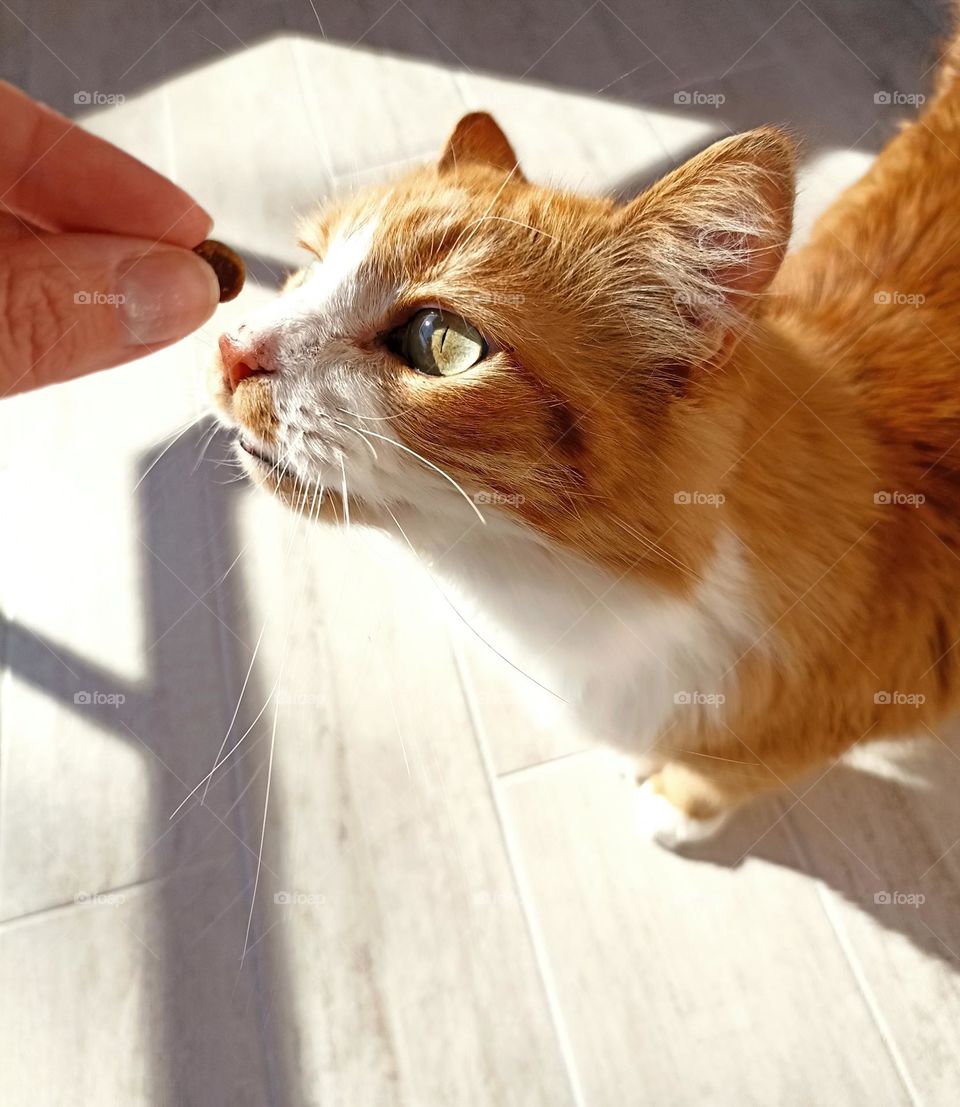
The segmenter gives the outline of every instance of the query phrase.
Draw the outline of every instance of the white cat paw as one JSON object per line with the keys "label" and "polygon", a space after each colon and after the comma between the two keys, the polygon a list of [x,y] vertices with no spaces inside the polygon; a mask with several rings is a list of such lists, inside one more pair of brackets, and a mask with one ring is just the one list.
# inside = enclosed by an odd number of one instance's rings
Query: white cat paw
{"label": "white cat paw", "polygon": [[647,838],[668,849],[672,850],[709,839],[715,835],[727,820],[728,815],[724,814],[708,819],[697,819],[686,815],[676,807],[663,795],[655,790],[653,781],[648,779],[634,791],[634,814],[638,832]]}
{"label": "white cat paw", "polygon": [[606,750],[605,752],[614,772],[621,780],[635,784],[644,780],[658,772],[664,767],[665,759],[662,754],[652,754],[623,753],[617,750]]}

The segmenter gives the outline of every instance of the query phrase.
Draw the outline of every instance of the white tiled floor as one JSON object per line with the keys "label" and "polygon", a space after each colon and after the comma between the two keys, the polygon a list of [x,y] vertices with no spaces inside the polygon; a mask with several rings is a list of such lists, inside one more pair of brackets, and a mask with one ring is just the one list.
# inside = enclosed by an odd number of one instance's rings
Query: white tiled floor
{"label": "white tiled floor", "polygon": [[[381,177],[433,152],[460,112],[488,106],[503,120],[532,178],[628,192],[719,135],[770,120],[794,126],[806,149],[797,234],[867,162],[897,121],[875,92],[923,90],[944,12],[931,4],[836,0],[638,5],[570,0],[524,5],[395,1],[153,4],[133,11],[114,1],[0,5],[2,72],[72,114],[78,89],[125,93],[122,106],[82,116],[85,123],[184,183],[217,217],[218,234],[246,252],[254,277],[241,299],[181,347],[109,374],[0,404],[0,646],[5,666],[0,687],[0,1097],[5,1105],[550,1105],[950,1105],[959,1099],[960,759],[955,741],[860,752],[801,796],[756,807],[696,861],[668,855],[634,838],[619,769],[452,616],[431,581],[403,552],[371,534],[311,530],[231,478],[198,425],[160,454],[173,432],[204,412],[203,371],[219,330],[274,288],[282,270],[297,263],[293,218],[333,190]],[[198,803],[169,816],[210,768],[239,701],[233,735],[250,734]],[[723,94],[717,109],[675,104],[679,90]],[[920,908],[874,902],[882,890],[924,895]],[[253,898],[268,774],[271,788],[260,880]],[[119,706],[75,703],[82,691],[124,696]]]}

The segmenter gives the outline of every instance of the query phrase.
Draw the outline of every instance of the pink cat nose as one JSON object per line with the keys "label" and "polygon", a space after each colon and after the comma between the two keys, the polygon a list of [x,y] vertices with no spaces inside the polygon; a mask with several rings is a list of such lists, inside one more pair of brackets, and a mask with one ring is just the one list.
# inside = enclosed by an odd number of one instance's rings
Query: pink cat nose
{"label": "pink cat nose", "polygon": [[250,342],[235,334],[222,334],[219,339],[219,347],[222,363],[223,380],[229,391],[233,392],[241,381],[256,374],[271,371],[262,362],[262,356],[256,344]]}

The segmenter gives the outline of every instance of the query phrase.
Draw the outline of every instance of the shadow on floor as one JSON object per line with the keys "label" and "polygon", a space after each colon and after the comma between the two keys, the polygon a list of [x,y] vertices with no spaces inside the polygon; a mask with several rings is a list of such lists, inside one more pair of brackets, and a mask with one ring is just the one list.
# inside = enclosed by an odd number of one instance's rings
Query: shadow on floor
{"label": "shadow on floor", "polygon": [[[144,458],[138,497],[144,547],[144,635],[152,642],[148,679],[136,686],[14,624],[5,626],[6,652],[14,672],[72,710],[96,713],[101,728],[157,763],[150,874],[163,877],[152,948],[159,952],[163,990],[155,1009],[157,1087],[175,1089],[178,1103],[297,1104],[296,1065],[282,1063],[291,1043],[279,1040],[291,994],[282,930],[262,930],[274,889],[290,886],[280,875],[284,864],[268,847],[249,939],[246,934],[259,850],[270,714],[258,715],[270,692],[250,662],[256,637],[234,575],[227,572],[239,552],[236,519],[244,484],[223,482],[216,465],[196,471],[201,428],[169,449]],[[882,778],[841,763],[824,775],[783,820],[789,833],[773,833],[791,799],[762,803],[691,857],[697,862],[735,867],[749,858],[791,868],[821,881],[850,904],[956,971],[960,941],[960,904],[956,900],[960,831],[960,758],[954,749],[919,742],[906,764],[911,785]],[[223,735],[231,734],[227,749],[249,729],[249,735],[218,777],[202,807],[198,793],[170,820],[192,787],[210,770],[212,751]],[[127,699],[121,712],[111,706],[73,705],[76,690],[100,687],[122,690]]]}
{"label": "shadow on floor", "polygon": [[[865,2],[764,3],[739,0],[733,7],[682,0],[670,5],[627,5],[624,0],[557,0],[536,6],[468,5],[466,0],[338,4],[310,3],[217,0],[146,5],[131,20],[128,5],[109,0],[83,5],[54,2],[35,10],[15,0],[0,12],[0,51],[8,78],[72,116],[88,110],[74,98],[89,89],[129,95],[278,33],[300,33],[330,41],[597,95],[682,117],[689,109],[674,98],[691,88],[726,97],[716,114],[734,132],[769,121],[788,124],[804,138],[807,152],[855,146],[872,152],[889,136],[897,117],[873,99],[877,90],[926,88],[944,9],[932,5],[885,5],[879,21]],[[168,450],[138,491],[145,551],[145,634],[158,636],[147,686],[128,686],[94,662],[57,649],[78,677],[72,686],[52,679],[48,645],[14,623],[3,628],[13,671],[71,707],[77,690],[94,687],[124,688],[126,711],[91,706],[105,730],[161,763],[155,797],[153,870],[167,875],[158,925],[167,985],[162,1040],[153,1055],[178,1103],[296,1103],[275,1037],[281,1022],[268,1014],[288,1002],[287,970],[275,939],[260,939],[255,914],[249,953],[241,966],[262,813],[265,722],[254,717],[267,695],[255,669],[236,719],[231,720],[246,674],[253,635],[231,577],[216,585],[238,550],[235,517],[238,486],[195,478],[196,443],[188,440]],[[750,855],[810,872],[878,921],[954,967],[960,944],[960,907],[939,890],[937,868],[956,865],[960,849],[940,856],[960,833],[960,765],[941,762],[922,792],[940,829],[923,843],[903,839],[917,833],[909,789],[839,765],[794,814],[804,820],[802,848],[777,854],[767,837],[754,845]],[[171,823],[169,815],[210,767],[210,735],[242,734],[252,726],[245,751],[200,808],[194,799]],[[737,827],[699,857],[707,863],[738,864]],[[927,894],[920,908],[875,900],[883,891]],[[261,257],[253,270],[275,282],[278,261]],[[207,560],[197,557],[198,535],[218,535]],[[185,612],[180,576],[203,601]],[[889,56],[893,40],[901,61],[895,72],[873,59]],[[635,192],[651,178],[624,181],[623,191]],[[758,39],[757,19],[770,29]],[[932,867],[918,873],[918,856]],[[122,724],[134,719],[137,735]]]}
{"label": "shadow on floor", "polygon": [[[548,4],[474,6],[466,0],[363,0],[350,4],[295,0],[172,0],[144,7],[132,21],[122,0],[97,0],[83,7],[55,2],[34,9],[14,0],[0,10],[0,37],[6,77],[67,114],[81,117],[89,108],[82,98],[98,93],[130,95],[278,34],[299,34],[362,50],[383,51],[447,68],[548,85],[681,116],[698,112],[737,132],[766,122],[784,125],[796,132],[808,154],[832,147],[876,151],[908,109],[876,102],[877,93],[928,91],[938,42],[945,33],[948,9],[932,0],[872,5],[863,0],[738,0],[730,6],[683,0],[670,5],[632,5],[623,0],[553,0]],[[724,101],[698,107],[696,97],[706,95]]]}
{"label": "shadow on floor", "polygon": [[[269,1017],[273,1008],[285,1009],[289,988],[277,933],[263,942],[260,922],[270,911],[257,909],[246,934],[256,875],[264,801],[264,763],[269,743],[271,712],[256,717],[269,696],[255,667],[249,669],[255,640],[237,584],[242,573],[224,575],[239,554],[235,513],[245,485],[221,480],[214,466],[196,470],[203,424],[161,454],[159,448],[144,459],[138,493],[143,562],[143,638],[148,644],[148,678],[136,685],[14,623],[5,625],[5,654],[13,672],[88,721],[95,719],[100,732],[129,744],[155,770],[150,842],[135,879],[159,878],[159,908],[142,943],[159,958],[162,995],[150,995],[150,1032],[160,1040],[150,1059],[161,1070],[152,1086],[170,1090],[172,1103],[296,1104],[299,1100],[284,1084],[290,1070],[278,1063],[286,1045],[273,1039],[283,1020]],[[177,811],[192,787],[206,776],[221,737],[230,734],[226,752],[246,733],[242,746],[219,771],[202,806],[203,789]],[[283,883],[268,840],[256,903],[263,907]],[[92,689],[106,689],[125,697],[122,707],[74,699]],[[208,452],[215,461],[220,444],[215,438]]]}
{"label": "shadow on floor", "polygon": [[953,733],[941,741],[921,737],[896,749],[897,780],[841,762],[812,781],[795,784],[792,795],[762,799],[731,822],[716,839],[684,852],[691,861],[734,868],[754,858],[803,872],[834,890],[856,909],[873,917],[883,928],[903,934],[919,948],[943,961],[952,971],[960,971],[960,810],[955,799],[960,792],[960,742]]}

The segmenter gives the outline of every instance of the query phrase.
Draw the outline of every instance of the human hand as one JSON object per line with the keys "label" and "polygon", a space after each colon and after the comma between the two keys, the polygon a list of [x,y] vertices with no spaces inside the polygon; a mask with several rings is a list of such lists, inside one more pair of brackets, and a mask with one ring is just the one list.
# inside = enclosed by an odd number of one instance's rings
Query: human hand
{"label": "human hand", "polygon": [[207,236],[212,220],[190,197],[170,181],[103,140],[89,134],[6,83],[0,81],[0,117],[4,122],[4,140],[0,160],[0,396],[68,379],[143,356],[190,333],[210,317],[219,299],[219,289],[212,269],[190,250]]}

